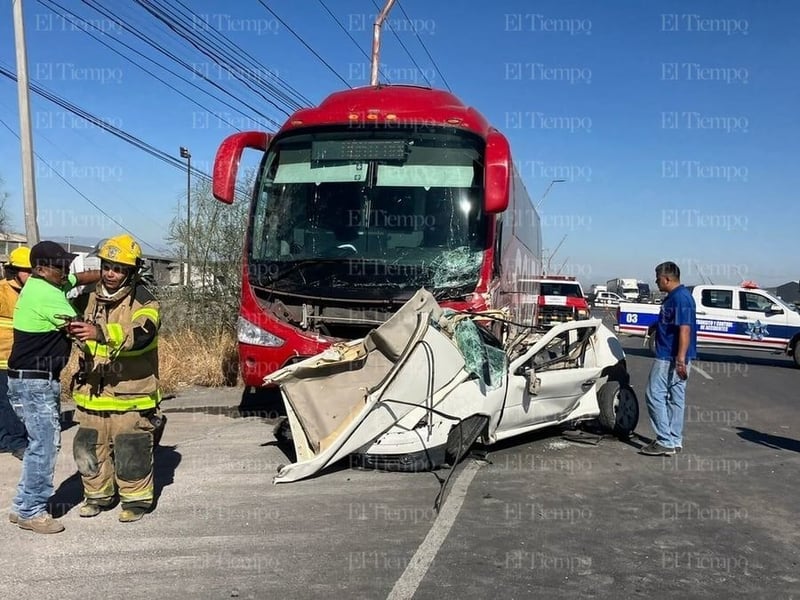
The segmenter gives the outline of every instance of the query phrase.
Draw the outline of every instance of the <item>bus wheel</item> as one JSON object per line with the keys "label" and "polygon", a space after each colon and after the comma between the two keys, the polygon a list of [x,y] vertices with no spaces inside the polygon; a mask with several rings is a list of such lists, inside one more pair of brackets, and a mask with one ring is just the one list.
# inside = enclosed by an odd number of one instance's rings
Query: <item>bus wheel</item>
{"label": "bus wheel", "polygon": [[599,389],[597,394],[599,409],[599,421],[603,428],[621,438],[628,438],[634,431],[639,421],[639,407],[638,400],[634,391],[630,386],[624,385],[617,381],[609,381]]}

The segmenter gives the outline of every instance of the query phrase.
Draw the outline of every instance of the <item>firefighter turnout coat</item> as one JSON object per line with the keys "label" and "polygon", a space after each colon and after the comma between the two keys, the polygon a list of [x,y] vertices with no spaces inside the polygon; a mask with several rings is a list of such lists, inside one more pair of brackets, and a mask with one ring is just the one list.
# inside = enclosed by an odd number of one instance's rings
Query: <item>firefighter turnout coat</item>
{"label": "firefighter turnout coat", "polygon": [[13,341],[13,312],[21,290],[21,288],[16,280],[8,280],[4,279],[0,281],[0,370],[6,370],[8,367],[8,359],[11,352]]}
{"label": "firefighter turnout coat", "polygon": [[158,331],[160,324],[159,305],[149,290],[140,284],[135,284],[129,294],[112,303],[99,298],[95,290],[90,295],[84,317],[99,326],[102,340],[85,342],[81,365],[73,383],[73,399],[78,406],[91,411],[144,411],[156,408],[161,400],[158,371]]}

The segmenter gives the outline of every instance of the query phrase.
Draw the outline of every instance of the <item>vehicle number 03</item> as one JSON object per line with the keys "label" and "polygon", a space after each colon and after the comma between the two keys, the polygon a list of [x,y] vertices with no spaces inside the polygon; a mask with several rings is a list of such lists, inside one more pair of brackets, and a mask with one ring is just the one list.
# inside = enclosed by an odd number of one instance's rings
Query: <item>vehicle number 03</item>
{"label": "vehicle number 03", "polygon": [[633,313],[635,314],[626,314],[625,319],[627,323],[634,323],[634,324],[638,322],[638,314]]}

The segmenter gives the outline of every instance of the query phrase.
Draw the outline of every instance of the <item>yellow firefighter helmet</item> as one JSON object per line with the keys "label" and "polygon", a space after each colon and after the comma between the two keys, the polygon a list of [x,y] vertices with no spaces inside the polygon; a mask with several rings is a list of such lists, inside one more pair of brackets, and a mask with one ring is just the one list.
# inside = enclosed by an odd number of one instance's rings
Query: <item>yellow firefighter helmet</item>
{"label": "yellow firefighter helmet", "polygon": [[102,260],[135,267],[141,266],[142,260],[142,253],[140,245],[129,234],[122,234],[108,239],[101,242],[97,255]]}
{"label": "yellow firefighter helmet", "polygon": [[19,269],[32,269],[30,258],[30,248],[22,246],[15,249],[9,253],[9,256],[7,266]]}

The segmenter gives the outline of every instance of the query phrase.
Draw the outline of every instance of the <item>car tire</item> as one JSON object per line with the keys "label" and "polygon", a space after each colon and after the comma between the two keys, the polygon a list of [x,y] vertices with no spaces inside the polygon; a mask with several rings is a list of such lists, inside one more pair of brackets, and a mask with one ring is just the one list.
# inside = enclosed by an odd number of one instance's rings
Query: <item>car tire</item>
{"label": "car tire", "polygon": [[655,343],[656,342],[655,337],[656,333],[655,330],[651,330],[648,332],[647,347],[651,355],[651,356],[655,356],[656,352]]}
{"label": "car tire", "polygon": [[634,391],[630,386],[622,384],[618,381],[609,381],[598,390],[599,421],[602,427],[617,436],[623,438],[630,437],[637,427],[639,418],[639,407],[638,400]]}
{"label": "car tire", "polygon": [[793,357],[794,363],[796,367],[800,368],[800,338],[795,341],[793,348]]}

